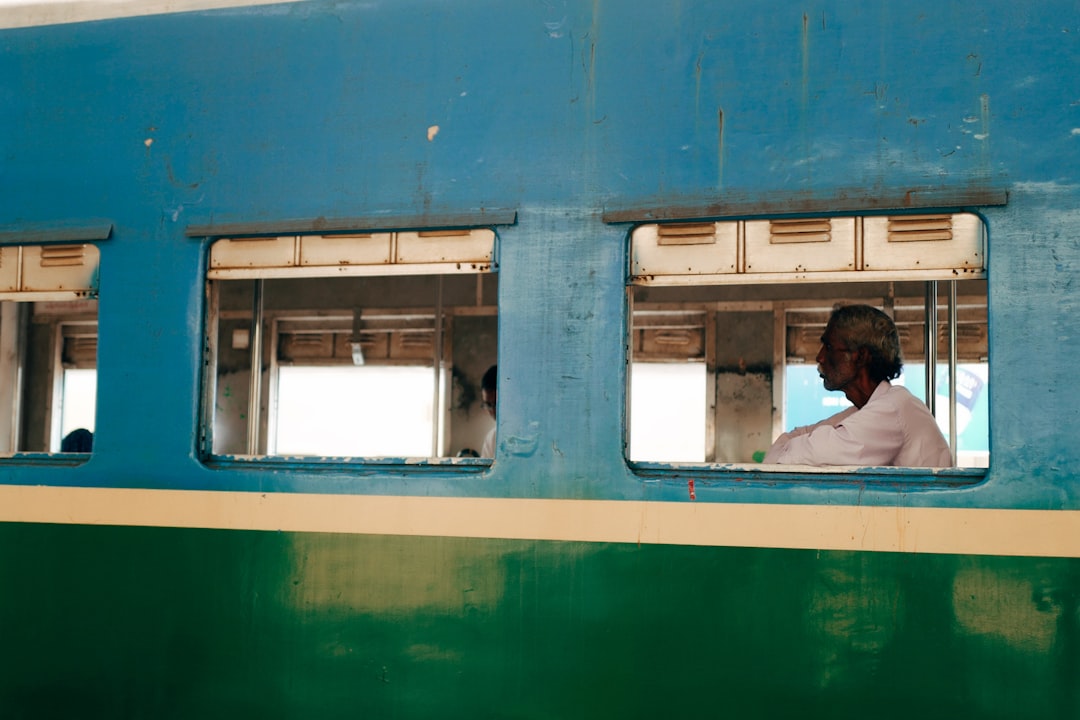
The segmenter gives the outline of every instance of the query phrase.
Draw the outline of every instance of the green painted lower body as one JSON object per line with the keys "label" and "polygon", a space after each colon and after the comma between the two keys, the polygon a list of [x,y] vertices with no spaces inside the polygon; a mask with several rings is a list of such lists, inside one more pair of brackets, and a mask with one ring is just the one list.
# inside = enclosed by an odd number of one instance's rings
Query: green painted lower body
{"label": "green painted lower body", "polygon": [[842,718],[1080,718],[1080,560],[861,553],[108,527],[0,525],[0,706],[4,718],[446,718],[757,717]]}

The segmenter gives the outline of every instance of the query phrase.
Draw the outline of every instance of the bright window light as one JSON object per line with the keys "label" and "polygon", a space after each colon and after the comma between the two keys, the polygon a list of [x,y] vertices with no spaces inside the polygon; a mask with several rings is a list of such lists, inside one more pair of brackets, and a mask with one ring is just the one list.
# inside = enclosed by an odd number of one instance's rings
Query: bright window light
{"label": "bright window light", "polygon": [[[96,369],[65,369],[63,380],[63,398],[61,416],[61,438],[66,436],[75,429],[83,428],[92,432],[95,430]],[[57,450],[59,446],[59,440],[57,440]]]}
{"label": "bright window light", "polygon": [[276,455],[364,456],[373,457],[429,457],[432,453],[433,396],[432,387],[432,369],[427,367],[366,366],[314,367],[281,366],[278,377]]}
{"label": "bright window light", "polygon": [[665,462],[703,462],[705,458],[706,402],[707,400],[705,363],[633,363],[631,369],[630,445],[629,456],[631,460]]}
{"label": "bright window light", "polygon": [[[958,363],[957,368],[958,391],[957,398],[957,427],[958,439],[957,464],[961,467],[989,467],[989,401],[986,389],[988,381],[988,365],[984,363]],[[788,365],[786,369],[787,396],[786,400],[784,430],[789,431],[796,427],[813,424],[852,405],[841,391],[825,391],[815,365]],[[949,436],[949,397],[947,368],[939,365],[937,383],[937,422],[947,441]],[[925,363],[904,363],[903,374],[891,383],[904,386],[921,400],[925,400]]]}

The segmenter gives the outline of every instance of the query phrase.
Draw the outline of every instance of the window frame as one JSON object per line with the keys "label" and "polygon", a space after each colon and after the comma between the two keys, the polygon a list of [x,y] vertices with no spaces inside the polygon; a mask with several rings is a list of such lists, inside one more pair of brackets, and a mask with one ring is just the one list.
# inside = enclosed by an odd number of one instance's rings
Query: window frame
{"label": "window frame", "polygon": [[[629,443],[630,413],[629,390],[634,338],[634,286],[666,286],[723,285],[742,286],[826,283],[922,281],[937,295],[937,283],[955,278],[955,268],[941,267],[918,270],[899,268],[871,269],[865,268],[863,219],[871,219],[876,225],[891,219],[937,215],[964,216],[976,219],[979,245],[978,264],[960,271],[970,278],[985,280],[988,276],[989,228],[985,217],[968,207],[908,211],[823,213],[805,216],[810,221],[855,218],[853,266],[843,269],[831,266],[817,268],[797,267],[786,272],[771,267],[765,272],[754,272],[747,260],[746,226],[750,223],[800,221],[788,215],[770,217],[674,218],[657,211],[650,212],[649,222],[631,226],[628,233],[627,308],[631,341],[627,347],[627,394],[624,435],[624,457],[632,472],[642,479],[682,482],[687,478],[708,482],[733,480],[743,484],[777,485],[793,483],[840,484],[884,482],[901,486],[955,487],[976,484],[986,477],[990,467],[956,467],[955,431],[945,434],[954,455],[954,467],[939,469],[898,467],[806,466],[765,466],[755,462],[672,462],[631,460]],[[682,266],[682,270],[643,271],[635,239],[642,228],[661,228],[714,222],[718,236],[730,230],[727,260],[712,258],[710,266],[686,266],[689,255],[677,256],[671,267]],[[785,302],[777,302],[774,317],[773,388],[772,439],[778,436],[783,429],[786,355]],[[949,359],[950,385],[950,419],[955,429],[956,373],[955,343],[951,343]],[[955,281],[947,285],[950,338],[955,338]],[[714,372],[710,372],[710,402],[717,402]],[[675,230],[676,245],[696,244],[677,237],[683,234]],[[607,221],[626,220],[619,213],[610,213]],[[717,412],[710,414],[710,429],[715,429]],[[986,306],[991,300],[987,285]],[[716,447],[712,437],[707,447]]]}
{"label": "window frame", "polygon": [[[284,456],[265,453],[241,454],[213,452],[214,406],[216,394],[217,343],[219,335],[220,279],[253,279],[258,283],[269,279],[295,277],[373,277],[470,275],[478,278],[477,299],[479,303],[484,275],[498,273],[498,225],[516,222],[516,212],[497,216],[503,223],[486,222],[474,225],[397,226],[394,222],[369,228],[349,223],[319,223],[318,228],[300,228],[282,233],[276,227],[272,237],[292,237],[299,243],[305,238],[315,237],[343,239],[376,235],[392,235],[390,260],[386,262],[361,258],[354,264],[344,262],[302,263],[298,252],[291,268],[215,268],[212,252],[215,243],[225,240],[262,240],[272,236],[261,232],[246,234],[242,231],[259,230],[250,226],[233,227],[228,236],[214,232],[200,238],[205,241],[208,260],[205,282],[206,315],[204,341],[204,377],[202,382],[199,439],[199,455],[202,463],[212,468],[241,467],[305,468],[331,465],[335,466],[408,469],[411,474],[458,468],[466,472],[480,472],[491,466],[492,458],[462,458],[443,456],[412,458],[373,456]],[[277,380],[279,363],[276,351],[271,353],[257,391],[261,410],[258,435],[262,447],[271,440],[273,408],[267,407],[269,397],[265,395]],[[439,257],[436,248],[441,237],[445,243],[464,236],[477,237],[488,237],[486,257]],[[455,312],[436,303],[434,313],[443,323],[435,322],[436,345],[443,346],[451,342],[448,326],[458,314],[492,314],[484,312]],[[266,338],[257,337],[262,333],[251,333],[251,342],[263,344],[277,342],[280,329],[279,322],[289,319],[289,310],[264,314],[262,327],[270,328]],[[443,399],[440,413],[448,417],[450,410],[449,357],[445,352],[439,356],[442,366],[440,387],[436,390]],[[449,432],[445,419],[436,423],[436,433]],[[397,238],[408,236],[408,249],[398,245]],[[422,247],[425,237],[432,240],[432,247]],[[201,228],[189,229],[188,235],[199,233]],[[498,302],[496,297],[493,315],[498,313]],[[425,366],[434,367],[430,358]]]}
{"label": "window frame", "polygon": [[[16,381],[3,383],[6,388],[2,399],[5,421],[0,427],[0,462],[13,459],[81,464],[89,460],[89,453],[60,453],[62,408],[64,396],[64,356],[66,329],[75,326],[93,329],[85,335],[93,337],[93,368],[97,366],[98,307],[101,249],[97,243],[111,236],[111,223],[84,227],[42,227],[0,230],[0,264],[3,268],[0,284],[0,299],[6,324],[15,326],[13,337],[5,330],[0,338],[5,347],[2,377],[14,376]],[[44,360],[45,375],[36,381],[41,417],[35,420],[25,404],[33,401],[27,387],[31,327],[49,325]],[[40,450],[21,450],[30,434],[26,425],[31,419],[45,447]]]}

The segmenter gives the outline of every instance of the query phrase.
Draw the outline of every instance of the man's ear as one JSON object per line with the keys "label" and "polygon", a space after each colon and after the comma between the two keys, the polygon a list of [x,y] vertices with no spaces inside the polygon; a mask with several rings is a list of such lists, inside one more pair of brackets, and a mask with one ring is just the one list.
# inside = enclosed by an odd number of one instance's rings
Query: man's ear
{"label": "man's ear", "polygon": [[858,365],[862,367],[868,366],[871,361],[871,357],[870,350],[865,347],[859,347],[855,353],[855,360]]}

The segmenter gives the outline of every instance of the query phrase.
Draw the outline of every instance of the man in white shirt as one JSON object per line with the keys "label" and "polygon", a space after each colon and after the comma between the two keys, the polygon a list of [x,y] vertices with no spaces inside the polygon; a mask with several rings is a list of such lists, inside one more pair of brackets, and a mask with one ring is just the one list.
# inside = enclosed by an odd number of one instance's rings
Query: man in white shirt
{"label": "man in white shirt", "polygon": [[797,428],[780,436],[765,455],[764,462],[781,464],[934,467],[952,466],[951,451],[927,407],[902,386],[893,386],[889,381],[899,376],[902,366],[899,337],[895,324],[885,313],[866,305],[853,305],[835,308],[821,340],[822,347],[817,356],[818,370],[827,390],[842,390],[854,406],[816,424]]}

